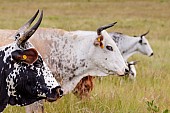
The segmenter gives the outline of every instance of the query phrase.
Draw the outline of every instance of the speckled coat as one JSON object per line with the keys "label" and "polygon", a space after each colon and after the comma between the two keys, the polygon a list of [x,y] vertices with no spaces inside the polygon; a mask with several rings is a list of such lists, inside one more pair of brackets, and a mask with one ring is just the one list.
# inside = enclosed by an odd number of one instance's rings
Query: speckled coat
{"label": "speckled coat", "polygon": [[[53,93],[56,94],[56,91],[52,91],[52,89],[58,86],[59,88],[59,84],[57,82],[54,78],[51,72],[47,66],[42,59],[43,58],[39,55],[35,57],[38,57],[36,61],[32,64],[28,64],[18,59],[23,52],[27,51],[28,53],[37,51],[33,49],[28,49],[33,47],[30,43],[26,43],[28,48],[22,49],[21,49],[17,46],[16,42],[15,42],[8,45],[1,47],[0,48],[0,112],[2,112],[6,106],[7,104],[16,105],[20,105],[22,106],[30,104],[38,100],[45,98],[46,98],[47,93],[49,95]],[[17,59],[14,58],[16,57]]]}

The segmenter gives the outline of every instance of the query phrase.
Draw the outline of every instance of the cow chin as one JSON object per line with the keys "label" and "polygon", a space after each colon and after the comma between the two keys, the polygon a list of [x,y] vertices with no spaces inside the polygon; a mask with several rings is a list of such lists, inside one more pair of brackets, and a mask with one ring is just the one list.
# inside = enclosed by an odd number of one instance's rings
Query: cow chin
{"label": "cow chin", "polygon": [[62,97],[63,95],[63,91],[60,86],[56,86],[58,87],[51,89],[50,93],[47,94],[46,100],[49,102],[53,102]]}

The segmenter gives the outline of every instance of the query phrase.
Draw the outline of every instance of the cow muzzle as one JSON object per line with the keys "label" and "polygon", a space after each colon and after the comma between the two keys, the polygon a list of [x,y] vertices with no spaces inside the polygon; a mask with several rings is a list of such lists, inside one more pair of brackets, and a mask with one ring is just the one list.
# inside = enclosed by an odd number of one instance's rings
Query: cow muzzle
{"label": "cow muzzle", "polygon": [[153,51],[149,56],[149,57],[153,56]]}
{"label": "cow muzzle", "polygon": [[46,100],[50,102],[54,102],[55,101],[63,96],[63,91],[61,87],[60,86],[56,86],[58,87],[52,89],[50,92],[50,93],[47,94],[47,96]]}
{"label": "cow muzzle", "polygon": [[128,72],[130,71],[129,68],[125,68],[124,71],[121,71],[117,72],[118,76],[124,76],[130,73]]}

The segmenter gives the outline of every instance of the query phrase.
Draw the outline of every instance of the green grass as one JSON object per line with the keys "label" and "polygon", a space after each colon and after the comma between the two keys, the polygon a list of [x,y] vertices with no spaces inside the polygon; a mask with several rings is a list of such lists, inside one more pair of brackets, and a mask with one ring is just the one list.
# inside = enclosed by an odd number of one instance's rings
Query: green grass
{"label": "green grass", "polygon": [[[170,81],[170,60],[169,62],[170,51],[169,46],[170,48],[170,12],[169,14],[170,1],[168,0],[121,0],[81,0],[83,1],[75,0],[48,0],[48,2],[44,0],[39,0],[35,1],[29,0],[0,0],[0,29],[17,29],[31,17],[35,13],[37,9],[44,9],[44,17],[42,22],[41,27],[50,27],[59,28],[67,30],[96,30],[99,26],[110,23],[116,21],[118,22],[117,25],[107,31],[116,31],[131,35],[139,35],[145,32],[150,28],[150,32],[148,36],[148,39],[154,51],[154,56],[150,58],[146,56],[138,55],[133,56],[131,59],[140,61],[137,66],[137,80],[134,82],[124,79],[120,77],[104,77],[101,83],[96,79],[95,84],[95,88],[92,93],[90,100],[85,100],[81,101],[76,98],[73,94],[69,94],[63,97],[56,102],[52,103],[45,102],[45,112],[48,113],[118,113],[149,113],[146,102],[154,100],[154,103],[160,108],[159,113],[161,113],[166,109],[170,109],[170,89],[169,85]],[[4,113],[21,113],[25,111],[24,107],[14,107],[8,106]]]}

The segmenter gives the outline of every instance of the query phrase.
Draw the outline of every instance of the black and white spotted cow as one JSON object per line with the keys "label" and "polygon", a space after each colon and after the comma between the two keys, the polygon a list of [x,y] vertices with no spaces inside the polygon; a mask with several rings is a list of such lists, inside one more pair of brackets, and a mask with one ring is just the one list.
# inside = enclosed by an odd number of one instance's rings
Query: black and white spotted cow
{"label": "black and white spotted cow", "polygon": [[43,16],[43,12],[42,11],[40,17],[37,22],[31,29],[27,30],[28,28],[37,16],[39,12],[39,9],[34,16],[22,27],[20,28],[14,36],[15,36],[15,41],[5,46],[0,47],[0,112],[4,112],[3,111],[7,105],[7,104],[24,106],[32,103],[41,99],[46,99],[51,102],[56,100],[56,99],[61,97],[63,92],[58,82],[56,81],[51,72],[47,66],[44,62],[41,56],[32,45],[28,40],[34,33],[36,31],[40,24],[42,20]]}

